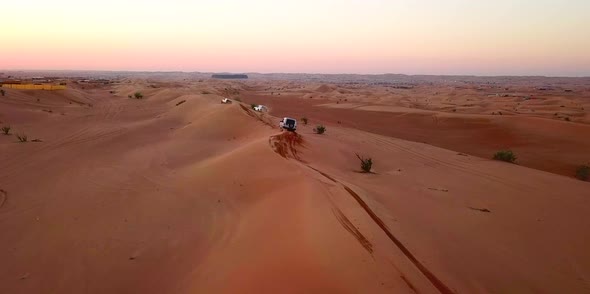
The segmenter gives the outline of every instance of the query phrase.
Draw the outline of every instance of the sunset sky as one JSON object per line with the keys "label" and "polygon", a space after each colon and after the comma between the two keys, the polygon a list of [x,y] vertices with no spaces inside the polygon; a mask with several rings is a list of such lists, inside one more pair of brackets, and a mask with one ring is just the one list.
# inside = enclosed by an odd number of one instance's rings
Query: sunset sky
{"label": "sunset sky", "polygon": [[85,69],[108,70],[160,70],[250,72],[367,73],[445,74],[590,76],[590,0],[504,0],[490,1],[458,0],[301,0],[297,1],[253,0],[249,1],[223,0],[190,1],[186,0],[116,0],[90,1],[56,0],[51,1],[34,0],[30,1],[8,1],[0,6],[0,69]]}

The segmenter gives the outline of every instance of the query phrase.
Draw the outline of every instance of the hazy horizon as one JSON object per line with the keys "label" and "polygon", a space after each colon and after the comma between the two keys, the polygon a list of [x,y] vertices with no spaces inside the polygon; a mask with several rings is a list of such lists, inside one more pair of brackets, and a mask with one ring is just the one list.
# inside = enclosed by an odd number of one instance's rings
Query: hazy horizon
{"label": "hazy horizon", "polygon": [[529,77],[552,78],[590,78],[590,75],[571,76],[563,75],[555,75],[551,76],[547,75],[494,75],[459,74],[428,74],[382,73],[346,73],[348,72],[336,73],[308,72],[242,72],[220,71],[205,71],[159,70],[129,70],[75,69],[6,69],[0,68],[0,73],[21,72],[29,72],[33,73],[44,72],[85,72],[108,73],[151,73],[156,74],[160,73],[164,74],[168,73],[199,74],[244,74],[249,75],[253,74],[260,75],[335,75],[333,76],[342,75],[375,76],[398,75],[411,77],[412,76],[455,77]]}
{"label": "hazy horizon", "polygon": [[190,2],[185,0],[161,1],[106,1],[88,4],[70,0],[43,1],[34,0],[26,3],[12,2],[3,5],[4,16],[0,20],[0,27],[9,28],[0,32],[0,67],[5,70],[156,71],[259,73],[451,75],[582,77],[590,76],[590,41],[588,37],[590,2],[579,0],[562,3],[558,1],[479,1],[455,0],[442,2],[433,0],[407,1],[391,1],[369,0],[278,2],[266,0],[244,2],[231,0]]}

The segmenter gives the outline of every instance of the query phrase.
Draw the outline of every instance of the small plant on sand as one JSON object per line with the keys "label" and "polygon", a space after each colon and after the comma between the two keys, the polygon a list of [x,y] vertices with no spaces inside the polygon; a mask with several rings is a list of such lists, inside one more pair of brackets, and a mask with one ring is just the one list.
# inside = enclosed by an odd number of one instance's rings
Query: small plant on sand
{"label": "small plant on sand", "polygon": [[308,123],[308,118],[304,117],[300,119],[302,120],[300,121],[302,121],[304,125],[307,125]]}
{"label": "small plant on sand", "polygon": [[326,127],[322,125],[318,125],[318,127],[317,125],[315,129],[314,127],[314,132],[317,134],[324,134],[326,130]]}
{"label": "small plant on sand", "polygon": [[8,126],[3,126],[2,129],[1,129],[4,135],[9,135],[9,133],[11,128],[8,124]]}
{"label": "small plant on sand", "polygon": [[493,157],[494,160],[498,160],[507,162],[511,163],[515,163],[515,162],[517,158],[514,153],[510,150],[503,150],[495,153]]}
{"label": "small plant on sand", "polygon": [[370,173],[372,168],[372,158],[364,158],[362,157],[358,154],[356,154],[357,158],[361,161],[361,168],[364,173]]}
{"label": "small plant on sand", "polygon": [[579,167],[576,172],[576,178],[577,178],[583,181],[587,181],[590,180],[590,165],[583,165]]}
{"label": "small plant on sand", "polygon": [[26,135],[22,134],[18,134],[16,135],[18,140],[20,141],[18,142],[26,142],[28,141],[28,137]]}
{"label": "small plant on sand", "polygon": [[136,92],[135,91],[134,96],[136,99],[141,99],[143,98],[143,94],[140,92]]}

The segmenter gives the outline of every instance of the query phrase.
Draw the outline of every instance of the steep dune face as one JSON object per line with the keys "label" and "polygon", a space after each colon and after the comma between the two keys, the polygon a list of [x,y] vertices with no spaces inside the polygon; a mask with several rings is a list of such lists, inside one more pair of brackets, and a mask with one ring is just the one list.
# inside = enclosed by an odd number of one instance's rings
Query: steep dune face
{"label": "steep dune face", "polygon": [[[148,84],[143,82],[109,89],[79,92],[85,104],[54,103],[54,113],[37,111],[36,98],[26,93],[10,94],[9,99],[0,101],[0,118],[17,132],[23,131],[44,142],[16,143],[14,136],[0,136],[0,293],[396,293],[553,292],[584,293],[590,269],[588,234],[590,227],[588,185],[562,176],[474,157],[419,143],[414,143],[332,125],[324,136],[313,134],[311,126],[300,126],[297,134],[278,131],[272,116],[251,111],[243,104],[221,105],[219,95],[202,95],[194,88],[144,88],[144,100],[128,99],[126,95]],[[355,153],[374,158],[374,174],[361,174]]]}

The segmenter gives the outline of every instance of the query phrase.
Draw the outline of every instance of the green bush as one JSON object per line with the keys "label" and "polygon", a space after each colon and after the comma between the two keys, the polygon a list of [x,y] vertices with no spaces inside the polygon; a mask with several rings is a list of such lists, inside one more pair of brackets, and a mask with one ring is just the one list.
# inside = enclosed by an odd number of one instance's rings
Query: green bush
{"label": "green bush", "polygon": [[4,134],[5,135],[9,135],[9,133],[11,128],[8,124],[8,126],[3,126],[2,129],[1,129]]}
{"label": "green bush", "polygon": [[304,117],[300,119],[302,120],[300,121],[302,121],[304,125],[307,125],[308,123],[308,118]]}
{"label": "green bush", "polygon": [[21,142],[26,142],[28,141],[28,137],[26,135],[22,134],[17,134],[16,137],[17,135],[17,139]]}
{"label": "green bush", "polygon": [[356,154],[357,158],[361,161],[361,167],[362,171],[366,173],[370,173],[371,172],[373,161],[372,163],[372,158],[364,158],[362,157],[358,154]]}
{"label": "green bush", "polygon": [[576,172],[576,178],[580,179],[581,180],[586,181],[590,179],[590,166],[588,165],[583,165],[579,167]]}
{"label": "green bush", "polygon": [[326,130],[326,127],[322,125],[318,125],[315,129],[314,127],[314,132],[318,134],[324,134]]}
{"label": "green bush", "polygon": [[136,99],[141,99],[143,98],[143,94],[140,92],[136,92],[135,91],[134,96]]}
{"label": "green bush", "polygon": [[510,150],[503,150],[495,153],[493,157],[494,160],[498,160],[507,162],[511,163],[515,163],[515,162],[517,158],[514,153]]}

